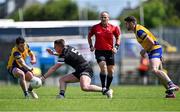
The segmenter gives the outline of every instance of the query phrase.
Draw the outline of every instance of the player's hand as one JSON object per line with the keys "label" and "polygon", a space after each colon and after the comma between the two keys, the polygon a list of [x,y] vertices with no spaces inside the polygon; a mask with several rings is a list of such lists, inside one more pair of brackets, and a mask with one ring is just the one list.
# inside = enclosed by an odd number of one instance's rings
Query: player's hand
{"label": "player's hand", "polygon": [[31,60],[30,63],[33,64],[31,65],[36,64],[36,60]]}
{"label": "player's hand", "polygon": [[46,49],[46,50],[49,54],[53,55],[53,50],[49,48]]}
{"label": "player's hand", "polygon": [[115,47],[112,49],[112,53],[115,54],[117,53],[117,49]]}
{"label": "player's hand", "polygon": [[165,61],[163,57],[160,58],[160,59],[163,64]]}
{"label": "player's hand", "polygon": [[28,71],[31,72],[34,76],[34,69],[32,67],[31,70]]}
{"label": "player's hand", "polygon": [[96,49],[93,47],[91,47],[90,50],[92,52]]}
{"label": "player's hand", "polygon": [[39,78],[43,81],[45,81],[45,77],[43,75]]}
{"label": "player's hand", "polygon": [[140,55],[143,57],[146,57],[146,51],[144,49],[140,51]]}

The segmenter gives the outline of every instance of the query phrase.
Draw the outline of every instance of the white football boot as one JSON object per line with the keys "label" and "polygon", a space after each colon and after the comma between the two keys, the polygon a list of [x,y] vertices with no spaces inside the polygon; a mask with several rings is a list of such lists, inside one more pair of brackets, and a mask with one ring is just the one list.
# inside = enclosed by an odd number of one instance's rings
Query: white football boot
{"label": "white football boot", "polygon": [[110,89],[106,92],[107,98],[112,99],[113,97],[113,91],[114,90]]}
{"label": "white football boot", "polygon": [[31,95],[33,99],[38,99],[38,95],[33,91],[28,91],[30,95]]}

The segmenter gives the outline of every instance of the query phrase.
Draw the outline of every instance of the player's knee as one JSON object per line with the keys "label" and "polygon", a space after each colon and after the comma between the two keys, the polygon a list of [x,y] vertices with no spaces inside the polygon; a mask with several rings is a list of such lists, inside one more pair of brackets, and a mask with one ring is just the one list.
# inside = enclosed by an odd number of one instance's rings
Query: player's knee
{"label": "player's knee", "polygon": [[114,69],[110,69],[112,70],[108,70],[108,74],[111,75],[114,73]]}
{"label": "player's knee", "polygon": [[106,69],[107,71],[106,66],[102,67],[100,67],[101,73],[106,73]]}
{"label": "player's knee", "polygon": [[101,72],[106,72],[106,67],[107,69],[106,65],[107,64],[103,61],[102,60],[99,64],[99,65]]}

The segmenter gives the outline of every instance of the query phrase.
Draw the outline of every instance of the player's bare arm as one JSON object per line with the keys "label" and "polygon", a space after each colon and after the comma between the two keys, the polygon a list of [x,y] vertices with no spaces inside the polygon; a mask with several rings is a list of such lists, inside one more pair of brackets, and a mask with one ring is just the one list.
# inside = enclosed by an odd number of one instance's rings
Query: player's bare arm
{"label": "player's bare arm", "polygon": [[116,38],[115,45],[112,50],[112,51],[114,54],[117,53],[118,50],[120,45],[120,37],[118,36],[119,37],[114,37]]}
{"label": "player's bare arm", "polygon": [[46,49],[46,50],[50,55],[54,55],[58,56],[59,54],[51,49],[49,48]]}
{"label": "player's bare arm", "polygon": [[95,50],[95,49],[92,43],[92,40],[90,36],[88,36],[88,41],[91,53],[92,52]]}
{"label": "player's bare arm", "polygon": [[23,67],[25,69],[29,71],[32,71],[34,69],[32,67],[28,66],[22,58],[21,58],[17,60]]}
{"label": "player's bare arm", "polygon": [[33,52],[31,51],[29,55],[30,55],[31,61],[29,62],[33,65],[34,64],[36,64],[36,58]]}
{"label": "player's bare arm", "polygon": [[45,80],[47,78],[59,68],[62,64],[58,63],[56,64],[50,68],[49,69],[41,78],[43,80]]}

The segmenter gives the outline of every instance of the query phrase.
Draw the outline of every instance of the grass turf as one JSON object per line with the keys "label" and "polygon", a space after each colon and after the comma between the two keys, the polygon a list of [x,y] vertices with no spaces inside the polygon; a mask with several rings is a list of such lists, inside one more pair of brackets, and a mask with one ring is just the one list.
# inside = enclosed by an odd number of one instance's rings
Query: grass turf
{"label": "grass turf", "polygon": [[67,88],[66,95],[66,99],[56,99],[56,95],[58,92],[58,87],[46,87],[44,86],[36,90],[35,90],[39,96],[39,99],[36,100],[32,99],[24,99],[20,86],[1,86],[0,89],[0,111],[104,111],[140,111],[164,111],[170,112],[175,111],[180,111],[180,92],[176,92],[177,99],[165,99],[164,97],[165,93],[164,92],[164,88],[160,86],[114,86],[112,87],[114,91],[114,95],[113,99],[108,99],[100,93],[95,93],[85,92],[81,91],[79,87],[77,86],[70,86]]}

